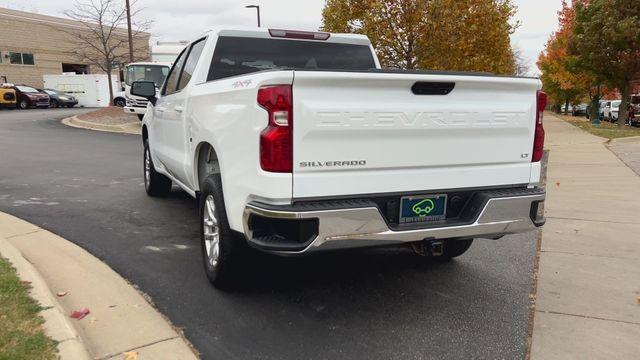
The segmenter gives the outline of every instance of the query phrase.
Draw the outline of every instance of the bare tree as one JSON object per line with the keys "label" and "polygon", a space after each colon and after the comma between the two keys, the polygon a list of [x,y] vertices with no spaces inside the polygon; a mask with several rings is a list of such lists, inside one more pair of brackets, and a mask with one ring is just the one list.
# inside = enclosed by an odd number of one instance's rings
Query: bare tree
{"label": "bare tree", "polygon": [[[77,0],[73,8],[64,12],[67,17],[80,23],[81,27],[69,27],[62,30],[72,38],[72,47],[68,52],[80,61],[96,66],[108,75],[109,82],[110,105],[113,101],[112,71],[129,62],[129,43],[127,31],[127,10],[120,0]],[[133,21],[131,29],[134,46],[134,54],[140,54],[137,60],[143,60],[148,58],[148,45],[143,42],[136,44],[135,39],[146,39],[144,32],[150,28],[152,22],[148,21],[137,22]],[[142,9],[131,10],[131,18],[134,19]],[[136,1],[132,1],[131,6],[135,7]]]}
{"label": "bare tree", "polygon": [[514,76],[530,76],[531,67],[529,61],[527,57],[523,55],[522,50],[518,47],[514,47],[512,51],[513,51],[514,63],[515,63],[514,70]]}

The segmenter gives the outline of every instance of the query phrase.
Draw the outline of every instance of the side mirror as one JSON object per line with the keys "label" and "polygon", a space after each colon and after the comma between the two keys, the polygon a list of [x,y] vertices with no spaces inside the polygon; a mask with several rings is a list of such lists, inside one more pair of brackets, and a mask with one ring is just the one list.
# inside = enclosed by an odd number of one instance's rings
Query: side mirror
{"label": "side mirror", "polygon": [[156,95],[156,90],[155,83],[151,81],[134,81],[131,86],[131,95],[142,97],[146,99],[154,105],[155,105],[157,100]]}

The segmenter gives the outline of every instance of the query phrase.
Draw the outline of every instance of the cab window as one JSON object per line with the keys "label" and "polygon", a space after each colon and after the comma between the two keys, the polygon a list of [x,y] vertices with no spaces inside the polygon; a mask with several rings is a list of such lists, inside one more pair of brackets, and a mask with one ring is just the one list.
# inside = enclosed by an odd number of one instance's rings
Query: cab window
{"label": "cab window", "polygon": [[185,63],[184,68],[182,72],[178,83],[177,90],[179,91],[183,89],[188,84],[192,77],[196,66],[204,48],[205,43],[204,39],[202,39],[192,45],[191,49]]}
{"label": "cab window", "polygon": [[179,56],[172,68],[165,83],[165,86],[163,90],[162,94],[165,95],[171,94],[177,91],[178,81],[179,83],[180,72],[182,71],[188,51],[188,48],[185,48]]}

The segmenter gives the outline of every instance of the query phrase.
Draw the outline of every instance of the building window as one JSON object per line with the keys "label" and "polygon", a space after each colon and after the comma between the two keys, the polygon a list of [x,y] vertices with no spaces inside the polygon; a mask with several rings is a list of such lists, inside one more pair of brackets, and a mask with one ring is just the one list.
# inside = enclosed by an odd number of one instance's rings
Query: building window
{"label": "building window", "polygon": [[85,74],[88,74],[88,66],[84,64],[76,64],[62,63],[62,72],[65,73]]}
{"label": "building window", "polygon": [[35,65],[34,55],[30,53],[23,53],[22,56],[23,64],[26,65]]}
{"label": "building window", "polygon": [[31,65],[35,65],[34,55],[30,53],[25,53],[9,52],[10,64]]}

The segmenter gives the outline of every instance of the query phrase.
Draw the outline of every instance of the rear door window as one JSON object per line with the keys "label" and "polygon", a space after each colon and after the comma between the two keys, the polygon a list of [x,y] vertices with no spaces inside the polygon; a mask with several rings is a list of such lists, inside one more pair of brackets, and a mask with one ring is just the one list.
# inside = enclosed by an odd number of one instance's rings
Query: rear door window
{"label": "rear door window", "polygon": [[375,63],[370,47],[365,45],[346,44],[317,41],[288,40],[280,39],[234,37],[223,36],[218,38],[207,80],[210,81],[265,70],[319,69],[326,70],[343,70],[364,71],[376,68]]}

